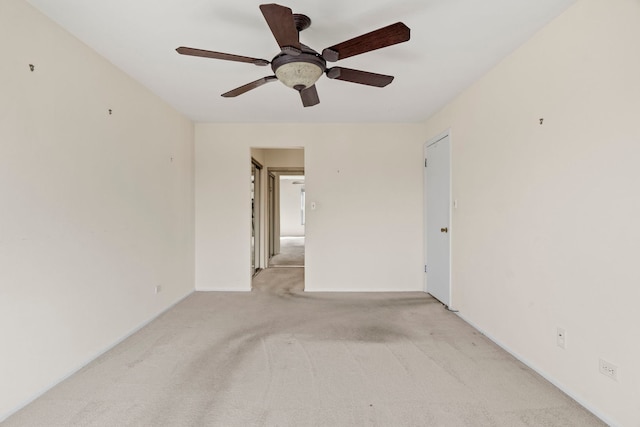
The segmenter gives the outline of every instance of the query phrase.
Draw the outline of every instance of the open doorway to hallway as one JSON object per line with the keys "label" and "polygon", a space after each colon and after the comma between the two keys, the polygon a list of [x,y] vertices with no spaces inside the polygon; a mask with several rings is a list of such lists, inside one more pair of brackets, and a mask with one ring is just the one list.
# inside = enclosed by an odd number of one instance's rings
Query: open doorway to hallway
{"label": "open doorway to hallway", "polygon": [[[279,215],[273,215],[274,222],[279,220],[279,252],[273,251],[270,258],[269,263],[269,267],[304,267],[305,245],[305,196],[304,175],[279,175]],[[276,202],[274,199],[274,206]]]}
{"label": "open doorway to hallway", "polygon": [[305,187],[304,150],[300,148],[251,148],[251,164],[259,163],[262,168],[251,169],[260,177],[252,177],[253,186],[252,211],[252,235],[257,233],[256,244],[252,249],[253,263],[256,273],[253,277],[252,284],[253,288],[272,285],[264,282],[286,280],[295,282],[287,285],[298,290],[304,290],[305,240],[305,227],[306,223],[305,208]]}

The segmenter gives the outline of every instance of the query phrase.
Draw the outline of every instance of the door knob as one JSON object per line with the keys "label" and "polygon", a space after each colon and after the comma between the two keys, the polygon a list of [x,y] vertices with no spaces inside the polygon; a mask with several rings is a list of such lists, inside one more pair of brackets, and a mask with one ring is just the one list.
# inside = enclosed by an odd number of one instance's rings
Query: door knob
{"label": "door knob", "polygon": [[447,233],[448,232],[448,228],[446,226],[445,228],[441,228],[440,231],[444,233]]}

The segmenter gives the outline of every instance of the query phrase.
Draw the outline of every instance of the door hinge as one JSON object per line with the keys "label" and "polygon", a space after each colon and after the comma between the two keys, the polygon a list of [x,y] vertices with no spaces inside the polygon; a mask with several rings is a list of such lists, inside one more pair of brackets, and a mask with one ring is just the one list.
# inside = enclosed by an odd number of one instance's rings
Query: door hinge
{"label": "door hinge", "polygon": [[428,164],[427,159],[426,157],[424,163],[425,169],[427,166],[427,162]]}
{"label": "door hinge", "polygon": [[425,265],[424,268],[424,272],[427,273],[427,265]]}

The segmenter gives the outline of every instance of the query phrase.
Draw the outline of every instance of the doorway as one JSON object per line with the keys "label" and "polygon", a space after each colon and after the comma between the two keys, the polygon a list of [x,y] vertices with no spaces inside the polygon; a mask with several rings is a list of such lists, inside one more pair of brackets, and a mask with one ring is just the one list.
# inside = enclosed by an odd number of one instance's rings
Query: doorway
{"label": "doorway", "polygon": [[424,180],[425,195],[424,199],[425,207],[425,283],[425,290],[449,308],[451,301],[451,208],[451,168],[450,135],[446,133],[426,143],[424,150],[425,167]]}
{"label": "doorway", "polygon": [[277,199],[270,202],[273,207],[277,205],[278,209],[273,209],[273,240],[278,242],[278,248],[272,252],[269,262],[269,267],[304,267],[305,253],[305,178],[302,171],[298,171],[295,175],[290,172],[279,172],[275,181]]}
{"label": "doorway", "polygon": [[304,275],[306,236],[305,230],[306,222],[305,210],[306,198],[304,159],[304,148],[251,148],[252,170],[252,271],[256,274],[252,275],[252,289],[256,290],[275,289],[299,292],[304,291]]}

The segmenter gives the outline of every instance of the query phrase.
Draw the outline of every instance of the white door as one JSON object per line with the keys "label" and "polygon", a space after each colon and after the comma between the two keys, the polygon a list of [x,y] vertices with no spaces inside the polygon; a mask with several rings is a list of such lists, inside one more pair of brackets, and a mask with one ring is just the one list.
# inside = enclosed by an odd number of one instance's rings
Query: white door
{"label": "white door", "polygon": [[451,293],[450,286],[450,208],[451,204],[450,169],[450,139],[448,134],[428,142],[425,146],[425,212],[426,216],[425,227],[426,256],[425,271],[426,291],[447,306],[449,306]]}

